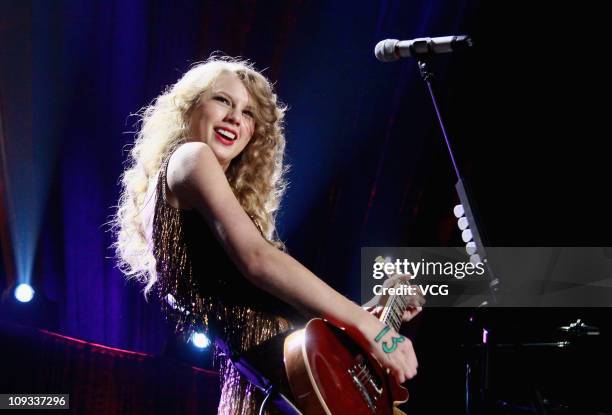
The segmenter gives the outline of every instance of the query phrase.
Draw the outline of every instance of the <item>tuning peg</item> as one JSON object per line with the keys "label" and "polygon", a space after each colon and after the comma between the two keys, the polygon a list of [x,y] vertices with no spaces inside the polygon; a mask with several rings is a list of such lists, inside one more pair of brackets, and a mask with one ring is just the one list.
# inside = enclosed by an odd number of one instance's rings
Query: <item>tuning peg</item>
{"label": "tuning peg", "polygon": [[468,228],[470,226],[466,217],[462,217],[458,219],[458,226],[460,230],[464,230]]}
{"label": "tuning peg", "polygon": [[460,218],[463,216],[464,216],[465,211],[461,203],[460,205],[456,205],[453,210],[454,215],[458,218]]}
{"label": "tuning peg", "polygon": [[470,229],[466,229],[462,231],[462,240],[467,243],[468,242],[472,241],[473,237],[472,233]]}
{"label": "tuning peg", "polygon": [[471,241],[466,244],[466,253],[467,251],[468,255],[472,255],[476,253],[477,252],[477,248],[475,242]]}
{"label": "tuning peg", "polygon": [[473,264],[483,263],[482,262],[480,255],[476,254],[474,254],[470,256],[470,262]]}

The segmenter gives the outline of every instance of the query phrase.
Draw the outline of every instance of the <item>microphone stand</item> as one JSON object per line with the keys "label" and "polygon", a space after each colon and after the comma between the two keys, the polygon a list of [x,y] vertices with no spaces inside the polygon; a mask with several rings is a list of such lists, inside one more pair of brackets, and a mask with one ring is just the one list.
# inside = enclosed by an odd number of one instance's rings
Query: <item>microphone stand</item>
{"label": "microphone stand", "polygon": [[[461,204],[455,208],[455,216],[460,217],[465,215],[469,229],[464,230],[462,236],[463,240],[468,243],[466,249],[472,262],[482,262],[486,269],[489,280],[489,299],[482,302],[469,317],[469,325],[477,324],[481,320],[476,318],[480,308],[490,305],[498,305],[497,293],[499,286],[499,281],[494,275],[487,258],[486,251],[478,227],[478,222],[476,218],[453,152],[432,85],[433,73],[428,62],[426,53],[420,56],[415,52],[420,74],[427,87],[457,179],[455,187]],[[471,362],[469,358],[466,363],[466,382],[465,411],[466,415],[487,414],[487,393],[489,389],[489,362],[491,346],[488,340],[489,331],[482,327],[482,344],[475,347],[482,346],[481,364],[479,366],[476,355],[476,362]],[[471,234],[465,232],[471,230]],[[472,395],[473,391],[477,396]],[[481,381],[479,385],[478,377]]]}
{"label": "microphone stand", "polygon": [[429,62],[423,57],[418,57],[417,61],[420,75],[425,82],[427,86],[442,133],[457,179],[455,187],[461,203],[461,207],[463,211],[460,215],[455,212],[458,217],[465,215],[469,228],[470,233],[464,237],[464,242],[470,243],[473,240],[475,246],[467,245],[467,252],[470,256],[470,260],[476,262],[482,262],[486,268],[489,279],[489,299],[481,303],[478,307],[490,305],[497,305],[498,301],[496,295],[499,288],[499,279],[495,278],[492,270],[487,258],[486,252],[478,227],[478,223],[471,205],[470,198],[467,192],[454,155],[442,117],[433,88],[432,81],[434,75],[429,66]]}

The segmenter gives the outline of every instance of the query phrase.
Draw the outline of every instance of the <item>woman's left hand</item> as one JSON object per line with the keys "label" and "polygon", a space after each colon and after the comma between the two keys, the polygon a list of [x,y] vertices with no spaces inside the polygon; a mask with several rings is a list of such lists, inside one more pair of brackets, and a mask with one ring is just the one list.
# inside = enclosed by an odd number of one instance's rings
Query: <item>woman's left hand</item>
{"label": "woman's left hand", "polygon": [[[422,311],[422,306],[414,307],[409,306],[404,312],[402,318],[402,322],[407,322],[412,319]],[[371,306],[369,307],[364,307],[366,310],[378,318],[380,318],[383,310],[383,306],[377,306],[373,307]]]}
{"label": "woman's left hand", "polygon": [[[419,294],[408,296],[409,298],[408,305],[402,317],[402,322],[408,322],[421,312],[426,299],[419,293]],[[375,316],[380,318],[384,305],[387,302],[389,295],[383,295],[372,298],[364,307],[364,308]],[[408,273],[404,275],[396,275],[387,279],[383,284],[383,287],[390,287],[401,284],[409,284],[411,277]],[[372,305],[374,303],[377,305]]]}

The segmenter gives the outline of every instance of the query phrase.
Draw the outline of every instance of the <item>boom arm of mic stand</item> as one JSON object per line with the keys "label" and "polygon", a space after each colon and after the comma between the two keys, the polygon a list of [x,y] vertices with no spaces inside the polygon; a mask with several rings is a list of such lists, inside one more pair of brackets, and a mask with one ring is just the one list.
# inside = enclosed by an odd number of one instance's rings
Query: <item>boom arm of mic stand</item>
{"label": "boom arm of mic stand", "polygon": [[[496,293],[499,287],[499,281],[494,275],[490,265],[487,259],[486,252],[478,229],[478,225],[467,193],[453,153],[450,144],[443,120],[440,112],[432,85],[433,73],[429,67],[429,63],[427,59],[422,58],[417,60],[420,75],[425,82],[427,86],[448,151],[457,179],[456,189],[467,219],[470,230],[472,232],[473,240],[476,246],[476,252],[472,253],[472,259],[476,253],[485,266],[490,279],[489,286],[490,297],[491,303],[496,304],[497,300]],[[487,300],[479,305],[482,306],[488,305]]]}

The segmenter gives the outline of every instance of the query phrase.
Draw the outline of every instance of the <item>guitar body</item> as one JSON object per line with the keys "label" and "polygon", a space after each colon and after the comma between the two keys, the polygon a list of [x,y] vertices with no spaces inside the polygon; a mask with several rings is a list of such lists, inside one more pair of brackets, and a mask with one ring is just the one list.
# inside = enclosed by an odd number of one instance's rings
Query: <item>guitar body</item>
{"label": "guitar body", "polygon": [[333,326],[323,319],[311,319],[305,328],[297,331],[288,336],[284,344],[284,357],[287,376],[298,407],[305,415],[317,415],[321,414],[334,415],[395,415],[404,414],[393,405],[408,400],[408,391],[396,382],[376,360],[358,346],[344,331]]}

